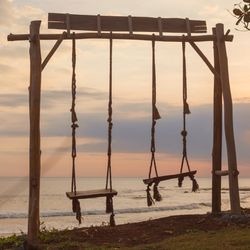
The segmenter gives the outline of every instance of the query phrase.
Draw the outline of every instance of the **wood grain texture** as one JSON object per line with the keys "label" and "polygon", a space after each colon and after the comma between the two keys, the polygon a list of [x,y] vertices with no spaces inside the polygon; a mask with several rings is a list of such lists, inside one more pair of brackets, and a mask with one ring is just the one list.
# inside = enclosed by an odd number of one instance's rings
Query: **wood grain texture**
{"label": "wood grain texture", "polygon": [[29,200],[28,223],[28,245],[35,246],[38,240],[38,236],[40,224],[39,208],[40,204],[40,181],[41,161],[40,138],[40,108],[41,86],[41,53],[39,35],[41,21],[33,21],[30,25],[30,51],[29,49],[30,57],[30,76],[29,99],[30,133],[30,143],[29,147],[30,151],[29,158]]}
{"label": "wood grain texture", "polygon": [[151,184],[163,181],[172,179],[176,179],[180,177],[186,177],[190,176],[195,175],[197,171],[189,171],[191,172],[186,172],[177,174],[161,176],[151,178],[147,179],[143,179],[144,184],[150,185]]}
{"label": "wood grain texture", "polygon": [[236,214],[241,214],[240,203],[239,192],[238,179],[238,175],[233,174],[237,171],[237,163],[235,141],[234,137],[233,118],[233,109],[231,93],[229,79],[228,62],[224,37],[224,28],[223,24],[217,24],[216,27],[217,43],[219,59],[220,69],[220,74],[222,86],[222,90],[224,103],[224,125],[226,142],[228,163],[229,177],[229,189],[230,197],[231,213]]}
{"label": "wood grain texture", "polygon": [[215,173],[215,175],[220,176],[225,176],[229,175],[229,171],[227,170],[216,170]]}
{"label": "wood grain texture", "polygon": [[66,196],[70,199],[83,199],[96,198],[100,197],[115,196],[117,195],[117,191],[113,189],[112,190],[108,189],[97,189],[99,190],[95,190],[77,191],[76,193],[74,192],[66,192]]}
{"label": "wood grain texture", "polygon": [[[215,175],[216,171],[220,171],[222,167],[222,119],[223,115],[222,110],[222,89],[220,77],[220,70],[218,50],[216,41],[213,42],[214,58],[214,67],[215,71],[219,74],[219,78],[217,75],[214,75],[214,86],[213,109],[213,138],[212,161],[212,213],[217,214],[221,212],[221,176]],[[217,29],[213,28],[213,34],[216,35],[216,30]]]}
{"label": "wood grain texture", "polygon": [[[189,36],[176,35],[172,36],[166,35],[158,36],[160,35],[155,35],[154,38],[155,41],[166,42],[182,42],[183,40],[187,42],[191,41],[196,42],[203,42],[214,41],[216,40],[216,36],[212,35],[199,35],[193,36],[187,37]],[[135,40],[152,41],[152,35],[146,34],[133,34],[133,35],[122,33],[112,33],[112,35],[112,39],[123,40]],[[88,33],[77,33],[74,35],[76,40],[77,39],[109,39],[111,38],[111,34],[109,33],[102,33],[100,34],[91,32],[93,33],[86,32]],[[31,39],[29,34],[9,34],[7,38],[9,42],[10,41],[18,41],[27,40]],[[40,40],[57,40],[60,38],[61,34],[40,34]],[[227,41],[232,42],[233,39],[233,35],[229,35],[224,37],[226,42]],[[64,40],[71,40],[73,39],[73,35],[71,34],[64,38]]]}
{"label": "wood grain texture", "polygon": [[[126,32],[131,32],[130,25],[132,26],[133,32],[160,32],[183,33],[187,33],[186,20],[179,18],[161,18],[161,32],[159,29],[159,22],[158,18],[148,17],[134,17],[132,16],[130,20],[127,16],[100,16],[101,24],[101,31]],[[98,31],[98,20],[97,15],[81,15],[69,14],[70,30],[75,30]],[[48,29],[63,29],[67,30],[67,14],[61,13],[48,13]],[[207,33],[206,22],[202,20],[190,20],[190,29],[191,33]]]}

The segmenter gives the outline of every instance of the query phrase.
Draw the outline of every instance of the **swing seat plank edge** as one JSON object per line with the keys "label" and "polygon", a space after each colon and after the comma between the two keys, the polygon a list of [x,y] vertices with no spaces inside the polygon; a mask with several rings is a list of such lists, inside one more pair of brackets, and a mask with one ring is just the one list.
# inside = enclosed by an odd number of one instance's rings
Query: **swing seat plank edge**
{"label": "swing seat plank edge", "polygon": [[95,190],[90,190],[82,191],[70,192],[66,192],[66,196],[70,199],[85,199],[94,198],[103,197],[112,196],[112,197],[117,195],[118,192],[116,190],[112,189],[113,190],[107,189],[99,189]]}
{"label": "swing seat plank edge", "polygon": [[189,177],[194,175],[198,172],[195,170],[193,171],[187,172],[176,174],[161,176],[151,178],[147,179],[143,179],[144,184],[150,185],[154,183],[158,183],[162,181],[173,179],[175,179],[181,177]]}

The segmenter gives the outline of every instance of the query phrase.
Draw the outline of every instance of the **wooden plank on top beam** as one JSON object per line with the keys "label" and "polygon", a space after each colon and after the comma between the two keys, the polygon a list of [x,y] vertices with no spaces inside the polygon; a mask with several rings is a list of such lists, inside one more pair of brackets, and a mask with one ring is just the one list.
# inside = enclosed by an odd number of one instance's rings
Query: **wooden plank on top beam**
{"label": "wooden plank on top beam", "polygon": [[[48,13],[48,29],[62,29],[67,30],[67,16],[70,21],[70,30],[77,30],[98,31],[98,15],[77,15],[73,14],[53,13]],[[128,16],[100,16],[101,22],[101,31],[125,32],[129,32],[129,20]],[[133,17],[132,15],[133,32],[159,32],[159,19],[150,17]],[[187,33],[186,19],[176,18],[161,18],[161,26],[162,32],[181,33]],[[190,20],[190,25],[191,33],[207,33],[206,21],[200,20]]]}

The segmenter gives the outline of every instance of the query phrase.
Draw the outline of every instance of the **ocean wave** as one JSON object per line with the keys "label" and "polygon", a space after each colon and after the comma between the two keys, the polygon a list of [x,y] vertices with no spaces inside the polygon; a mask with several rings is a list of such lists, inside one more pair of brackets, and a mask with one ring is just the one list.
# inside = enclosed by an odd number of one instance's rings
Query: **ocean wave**
{"label": "ocean wave", "polygon": [[[245,192],[249,192],[250,190],[250,188],[246,187],[242,187],[244,188],[239,188],[239,191],[242,192],[242,191]],[[213,189],[211,188],[199,188],[199,191],[210,191]],[[229,188],[221,188],[222,191],[229,191]]]}
{"label": "ocean wave", "polygon": [[[142,213],[159,212],[169,211],[188,210],[199,209],[203,207],[211,207],[211,203],[191,203],[193,204],[189,204],[177,206],[172,206],[156,207],[156,206],[148,208],[149,207],[130,208],[126,208],[116,209],[115,212],[117,214],[123,214]],[[47,212],[41,212],[41,217],[59,217],[74,216],[74,212],[62,211],[49,211]],[[27,213],[22,212],[22,213],[9,212],[7,213],[0,213],[0,219],[18,219],[27,218]],[[86,215],[104,215],[106,214],[104,210],[91,210],[87,211],[81,211],[83,212],[83,216]]]}

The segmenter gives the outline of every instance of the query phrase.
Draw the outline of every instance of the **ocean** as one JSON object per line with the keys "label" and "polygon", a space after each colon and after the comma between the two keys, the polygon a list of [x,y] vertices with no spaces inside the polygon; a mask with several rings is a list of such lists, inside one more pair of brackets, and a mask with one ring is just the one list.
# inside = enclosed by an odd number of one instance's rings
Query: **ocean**
{"label": "ocean", "polygon": [[[143,183],[141,178],[113,178],[113,188],[118,191],[118,196],[114,198],[115,220],[117,224],[129,223],[143,221],[173,215],[201,213],[206,213],[211,211],[211,178],[197,178],[200,187],[199,191],[195,193],[191,192],[192,182],[187,178],[184,180],[182,189],[177,186],[177,180],[171,180],[159,183],[159,190],[162,196],[163,200],[157,203],[151,207],[147,207],[146,192],[146,187]],[[45,177],[41,179],[41,194],[40,209],[42,226],[48,229],[56,228],[61,229],[79,227],[72,210],[71,201],[66,197],[65,192],[70,190],[71,178]],[[15,233],[18,234],[27,231],[28,186],[28,178],[0,177],[0,235],[3,236]],[[109,221],[109,216],[105,212],[106,203],[104,198],[81,200],[82,213],[84,218],[83,223],[79,226],[106,225]],[[104,188],[105,182],[105,178],[77,178],[77,190],[83,190]],[[241,205],[243,207],[250,207],[250,178],[239,178]],[[222,210],[228,210],[230,206],[228,188],[228,178],[224,177],[222,184]]]}

